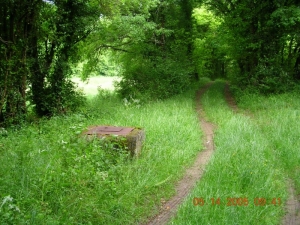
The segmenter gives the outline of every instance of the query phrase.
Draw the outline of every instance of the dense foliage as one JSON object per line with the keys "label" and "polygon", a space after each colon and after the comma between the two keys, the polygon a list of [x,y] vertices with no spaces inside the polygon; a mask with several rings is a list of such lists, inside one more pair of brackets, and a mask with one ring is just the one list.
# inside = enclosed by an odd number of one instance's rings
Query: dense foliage
{"label": "dense foliage", "polygon": [[[300,79],[300,12],[299,3],[295,0],[284,1],[270,0],[261,2],[248,0],[240,1],[225,0],[219,1],[202,0],[197,1],[189,0],[174,1],[170,0],[147,0],[141,1],[133,0],[121,1],[91,0],[87,1],[79,0],[29,0],[23,1],[3,0],[0,4],[0,27],[1,31],[0,42],[0,124],[6,125],[19,123],[24,120],[29,110],[40,116],[48,116],[64,113],[74,109],[84,102],[81,94],[76,92],[74,84],[69,81],[71,70],[79,61],[83,65],[82,77],[86,78],[93,72],[104,74],[120,74],[124,78],[118,85],[118,92],[123,97],[137,99],[155,99],[166,98],[190,88],[190,83],[206,75],[213,79],[220,77],[229,79],[239,88],[268,93],[287,91]],[[112,64],[108,63],[116,59]]]}
{"label": "dense foliage", "polygon": [[95,1],[71,0],[66,0],[47,1],[37,0],[17,1],[5,0],[0,3],[1,18],[0,29],[1,27],[0,70],[1,83],[0,122],[8,124],[20,122],[26,114],[28,102],[34,106],[35,113],[40,116],[51,115],[58,113],[62,113],[70,109],[82,100],[80,95],[74,91],[74,85],[67,79],[70,71],[70,64],[72,60],[76,60],[76,44],[87,36],[93,28],[93,24],[99,14],[97,5]]}
{"label": "dense foliage", "polygon": [[207,8],[201,7],[203,8],[196,8],[193,12],[194,23],[193,26],[194,43],[193,56],[197,73],[203,76],[210,77],[211,79],[222,78],[226,77],[226,73],[228,69],[229,65],[229,59],[227,59],[228,51],[228,46],[222,32],[222,26],[221,26],[223,22],[222,18],[216,16],[211,12],[206,9]]}
{"label": "dense foliage", "polygon": [[123,97],[154,98],[165,98],[181,92],[188,88],[194,71],[193,64],[191,57],[192,49],[192,36],[191,38],[192,25],[191,16],[193,8],[192,2],[187,0],[178,2],[169,0],[167,1],[151,1],[145,2],[145,7],[134,11],[130,10],[112,18],[101,18],[94,33],[83,44],[83,55],[87,60],[83,72],[84,79],[91,71],[95,70],[99,62],[100,55],[109,51],[119,52],[115,57],[120,59],[123,69],[123,78],[118,87],[118,91]]}
{"label": "dense foliage", "polygon": [[153,26],[146,31],[143,39],[130,46],[128,53],[124,57],[125,72],[123,79],[119,86],[120,93],[125,96],[132,95],[140,97],[141,93],[146,97],[155,98],[165,98],[180,93],[188,88],[191,80],[190,78],[193,72],[191,57],[190,16],[192,8],[187,8],[188,1],[184,1],[180,4],[172,1],[162,1],[154,9],[150,11],[150,15],[148,19]]}
{"label": "dense foliage", "polygon": [[241,87],[247,86],[264,93],[271,93],[285,91],[289,89],[294,81],[300,79],[300,38],[300,5],[298,1],[280,1],[276,0],[260,1],[253,1],[249,0],[241,1],[233,1],[229,0],[219,1],[209,1],[203,1],[209,9],[224,20],[221,29],[222,33],[219,33],[226,42],[229,47],[225,57],[231,59],[230,64],[234,66],[234,71],[229,71],[232,80]]}

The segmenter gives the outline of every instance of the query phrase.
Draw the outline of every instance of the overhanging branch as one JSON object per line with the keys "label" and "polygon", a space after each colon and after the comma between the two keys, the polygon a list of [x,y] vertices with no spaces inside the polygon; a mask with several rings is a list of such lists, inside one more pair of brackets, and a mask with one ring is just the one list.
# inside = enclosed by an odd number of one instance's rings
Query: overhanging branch
{"label": "overhanging branch", "polygon": [[8,45],[9,44],[13,42],[9,41],[6,41],[1,38],[3,37],[0,37],[0,41],[3,42],[3,43]]}

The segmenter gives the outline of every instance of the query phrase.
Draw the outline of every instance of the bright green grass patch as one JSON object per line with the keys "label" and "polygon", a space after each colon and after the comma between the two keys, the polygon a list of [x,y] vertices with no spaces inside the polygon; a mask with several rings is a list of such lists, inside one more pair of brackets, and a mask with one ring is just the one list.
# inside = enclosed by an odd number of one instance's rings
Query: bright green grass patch
{"label": "bright green grass patch", "polygon": [[[161,198],[167,198],[174,194],[174,184],[183,174],[186,167],[191,164],[195,156],[201,150],[201,134],[197,117],[194,107],[194,91],[192,91],[165,101],[154,102],[140,106],[138,104],[126,106],[111,93],[103,91],[97,96],[89,101],[89,105],[80,112],[66,117],[55,117],[49,120],[42,120],[38,123],[18,130],[1,131],[0,140],[0,224],[126,224],[135,224],[142,221],[154,211],[158,211]],[[130,159],[126,153],[112,149],[113,146],[100,147],[99,143],[95,141],[89,143],[79,138],[78,134],[87,127],[94,124],[101,125],[136,126],[145,128],[146,140],[140,159]]]}
{"label": "bright green grass patch", "polygon": [[250,109],[258,122],[265,136],[269,139],[276,154],[277,163],[283,165],[290,178],[294,181],[298,193],[300,193],[300,141],[299,143],[300,135],[300,99],[298,93],[285,93],[287,94],[276,95],[265,97],[267,96],[255,96],[249,95],[241,96],[239,106],[245,109]]}
{"label": "bright green grass patch", "polygon": [[120,77],[112,76],[97,76],[95,77],[89,77],[87,81],[81,81],[81,78],[77,77],[72,78],[72,81],[79,85],[77,86],[84,91],[82,92],[85,93],[88,97],[92,97],[96,95],[97,95],[98,91],[99,88],[113,91],[114,89],[114,82],[116,82],[120,81],[121,78]]}
{"label": "bright green grass patch", "polygon": [[[284,176],[281,166],[277,164],[277,160],[273,153],[272,144],[264,135],[253,121],[249,118],[239,114],[235,114],[230,110],[225,101],[223,96],[224,82],[216,82],[204,95],[202,100],[205,112],[209,120],[218,125],[214,138],[215,144],[215,152],[207,167],[203,178],[189,196],[180,208],[176,217],[170,224],[248,224],[278,224],[283,214],[283,203],[287,199],[286,186],[284,182]],[[194,206],[193,201],[194,197],[201,198],[206,202],[203,206]],[[255,198],[265,199],[267,203],[263,206],[255,206],[260,202]],[[216,204],[219,197],[221,204]],[[278,204],[273,206],[272,200]],[[279,201],[279,197],[282,205],[278,205]],[[214,206],[212,203],[212,198],[214,199]]]}

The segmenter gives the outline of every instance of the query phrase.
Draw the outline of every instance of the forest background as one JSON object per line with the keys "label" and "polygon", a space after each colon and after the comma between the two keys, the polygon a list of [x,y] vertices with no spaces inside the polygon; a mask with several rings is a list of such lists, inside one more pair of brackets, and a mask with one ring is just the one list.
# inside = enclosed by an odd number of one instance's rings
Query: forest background
{"label": "forest background", "polygon": [[0,126],[20,125],[30,117],[47,117],[76,110],[85,101],[83,95],[70,79],[79,62],[84,67],[80,75],[84,80],[93,72],[97,71],[103,60],[103,56],[108,56],[118,69],[118,75],[123,77],[116,89],[120,96],[144,101],[167,98],[187,90],[199,77],[224,78],[231,82],[237,97],[240,90],[265,94],[285,92],[299,87],[298,82],[300,78],[300,10],[298,0],[268,0],[264,1],[244,0],[220,0],[216,1],[202,0],[117,0],[113,1],[99,0],[2,0],[0,7]]}

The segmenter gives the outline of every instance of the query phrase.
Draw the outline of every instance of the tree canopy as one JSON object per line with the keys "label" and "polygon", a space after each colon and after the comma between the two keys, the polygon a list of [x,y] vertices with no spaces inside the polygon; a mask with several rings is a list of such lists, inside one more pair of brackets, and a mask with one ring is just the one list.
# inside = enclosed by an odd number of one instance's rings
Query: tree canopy
{"label": "tree canopy", "polygon": [[214,14],[219,16],[224,19],[223,26],[224,34],[229,48],[226,57],[230,57],[236,65],[238,69],[232,76],[233,81],[239,85],[251,87],[264,93],[270,93],[284,91],[288,89],[295,80],[299,80],[300,44],[299,34],[300,30],[300,14],[299,1],[280,1],[276,0],[260,1],[247,0],[241,1],[209,1],[202,1]]}
{"label": "tree canopy", "polygon": [[122,68],[122,79],[117,88],[118,93],[124,97],[151,99],[166,98],[184,91],[200,77],[207,76],[213,79],[221,77],[227,79],[240,88],[246,88],[264,93],[274,93],[288,90],[300,80],[300,3],[295,0],[269,0],[265,1],[243,0],[234,1],[230,0],[145,0],[141,1],[133,0],[117,1],[99,0],[3,0],[0,4],[0,125],[17,124],[24,120],[30,110],[38,116],[48,116],[64,113],[73,110],[84,101],[82,95],[76,91],[73,83],[69,81],[72,65],[80,62],[84,64],[82,77],[87,78],[92,71],[96,69],[107,52],[117,54]]}

